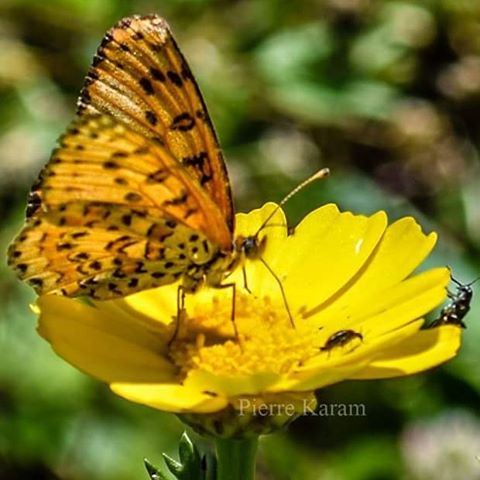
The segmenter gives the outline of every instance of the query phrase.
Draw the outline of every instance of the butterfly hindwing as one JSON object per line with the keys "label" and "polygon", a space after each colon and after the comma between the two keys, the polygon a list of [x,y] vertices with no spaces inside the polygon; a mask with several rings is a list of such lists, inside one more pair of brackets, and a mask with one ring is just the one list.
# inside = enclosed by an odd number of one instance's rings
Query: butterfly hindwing
{"label": "butterfly hindwing", "polygon": [[147,210],[125,208],[117,205],[97,204],[79,202],[68,204],[59,209],[55,208],[43,215],[33,216],[9,248],[10,263],[21,278],[31,284],[38,293],[58,293],[70,296],[87,295],[100,299],[107,299],[174,282],[179,279],[194,259],[201,262],[207,262],[214,252],[210,250],[210,244],[204,235],[170,219],[160,219],[149,215]]}

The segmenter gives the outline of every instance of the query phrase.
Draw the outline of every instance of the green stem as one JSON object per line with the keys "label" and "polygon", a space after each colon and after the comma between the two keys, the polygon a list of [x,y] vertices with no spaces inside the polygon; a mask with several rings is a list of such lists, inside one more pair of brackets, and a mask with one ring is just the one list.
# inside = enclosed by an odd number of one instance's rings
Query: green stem
{"label": "green stem", "polygon": [[217,480],[255,480],[255,464],[258,441],[257,437],[239,440],[216,438],[217,468]]}

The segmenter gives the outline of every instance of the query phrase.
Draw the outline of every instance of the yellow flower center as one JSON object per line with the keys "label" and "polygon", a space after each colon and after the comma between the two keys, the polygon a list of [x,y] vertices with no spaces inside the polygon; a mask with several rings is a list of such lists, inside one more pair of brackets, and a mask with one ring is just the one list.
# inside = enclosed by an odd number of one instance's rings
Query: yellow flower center
{"label": "yellow flower center", "polygon": [[290,372],[313,356],[318,355],[321,345],[318,327],[313,326],[301,318],[296,320],[294,328],[291,323],[284,305],[274,304],[269,297],[256,298],[252,295],[237,293],[235,307],[235,319],[232,323],[232,306],[230,302],[214,297],[211,303],[199,303],[193,308],[194,312],[191,316],[184,315],[180,320],[180,328],[176,340],[171,344],[170,357],[179,368],[182,376],[187,374],[191,369],[200,369],[220,375],[248,375],[258,373],[262,371],[283,374]]}

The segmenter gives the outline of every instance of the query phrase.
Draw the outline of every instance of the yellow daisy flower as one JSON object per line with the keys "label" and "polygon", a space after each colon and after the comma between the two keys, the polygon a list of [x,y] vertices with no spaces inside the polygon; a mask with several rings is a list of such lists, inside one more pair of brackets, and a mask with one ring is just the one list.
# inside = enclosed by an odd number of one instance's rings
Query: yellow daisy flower
{"label": "yellow daisy flower", "polygon": [[[277,280],[260,260],[247,260],[245,265],[249,291],[245,289],[241,268],[228,279],[237,283],[235,325],[231,323],[232,289],[205,289],[186,298],[186,310],[181,316],[179,330],[173,341],[177,303],[177,285],[148,290],[117,300],[89,303],[53,295],[38,298],[39,332],[60,356],[81,370],[107,383],[115,393],[129,400],[181,415],[185,421],[217,435],[239,435],[250,429],[260,433],[270,430],[312,407],[314,390],[348,379],[370,379],[403,376],[426,370],[453,357],[461,344],[461,328],[451,325],[421,330],[424,315],[445,301],[450,274],[447,268],[437,268],[411,275],[436,244],[436,233],[425,235],[412,217],[403,218],[388,226],[386,213],[379,212],[369,217],[340,211],[335,205],[326,205],[307,215],[292,233],[288,234],[283,212],[279,209],[261,234],[268,237],[262,257],[281,282],[294,324],[289,317]],[[237,235],[253,235],[276,206],[271,203],[249,213],[237,215]],[[259,407],[277,407],[268,421],[256,422],[251,419],[259,417]]]}

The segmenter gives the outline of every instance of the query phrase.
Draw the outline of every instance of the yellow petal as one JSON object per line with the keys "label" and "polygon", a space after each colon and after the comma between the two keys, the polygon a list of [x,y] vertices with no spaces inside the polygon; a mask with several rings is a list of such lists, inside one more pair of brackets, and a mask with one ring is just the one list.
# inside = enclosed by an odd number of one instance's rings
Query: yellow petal
{"label": "yellow petal", "polygon": [[108,312],[85,304],[77,300],[51,295],[39,297],[37,304],[40,310],[38,331],[52,346],[57,353],[74,366],[85,372],[106,382],[152,382],[171,381],[174,374],[174,367],[159,354],[165,349],[165,332],[152,328],[147,329],[133,318],[129,318],[125,315],[112,315]]}
{"label": "yellow petal", "polygon": [[391,331],[371,340],[366,340],[354,350],[342,355],[334,356],[330,356],[330,352],[319,352],[319,355],[310,361],[295,373],[291,375],[289,381],[282,384],[281,387],[292,391],[299,391],[314,390],[349,378],[353,378],[356,372],[361,370],[374,360],[380,351],[391,348],[398,343],[407,339],[416,333],[423,324],[423,320],[418,320]]}
{"label": "yellow petal", "polygon": [[461,344],[461,328],[453,325],[447,325],[437,328],[422,330],[407,340],[386,351],[366,368],[349,378],[356,379],[386,378],[413,374],[423,371],[441,364],[452,358],[457,354]]}
{"label": "yellow petal", "polygon": [[358,360],[345,362],[341,365],[306,369],[300,373],[291,375],[282,382],[279,382],[275,387],[270,389],[271,392],[294,391],[292,392],[313,391],[343,381],[347,378],[351,378],[355,373],[368,365],[370,361],[368,357]]}
{"label": "yellow petal", "polygon": [[[421,317],[444,301],[446,297],[446,291],[445,287],[448,283],[450,278],[447,268],[436,268],[428,271],[406,280],[370,303],[366,302],[357,306],[352,323],[345,322],[347,326],[356,323],[366,334],[375,335],[396,328],[402,324]],[[360,321],[363,317],[366,320]]]}
{"label": "yellow petal", "polygon": [[370,217],[358,215],[354,216],[350,212],[339,213],[334,206],[328,205],[309,214],[297,227],[294,234],[287,239],[278,254],[276,261],[271,265],[273,269],[281,273],[281,278],[287,293],[287,298],[294,309],[305,308],[310,309],[325,302],[346,285],[357,273],[367,261],[378,243],[382,238],[387,222],[386,216],[382,211]]}
{"label": "yellow petal", "polygon": [[349,286],[331,303],[308,312],[309,316],[320,312],[326,324],[328,318],[336,319],[345,317],[350,312],[355,312],[359,305],[368,304],[375,306],[377,302],[386,292],[406,278],[424,259],[435,245],[436,237],[434,233],[427,236],[423,234],[420,227],[411,216],[400,220],[388,227],[381,241],[361,272]]}
{"label": "yellow petal", "polygon": [[[378,291],[398,283],[412,273],[431,251],[436,242],[437,236],[434,232],[428,235],[424,234],[416,221],[411,217],[405,217],[395,222],[388,227],[378,249],[369,261],[368,267],[359,280],[359,287],[371,286]],[[382,283],[378,282],[378,278],[382,278]]]}
{"label": "yellow petal", "polygon": [[220,394],[229,397],[234,397],[244,395],[254,395],[270,391],[273,385],[277,384],[281,379],[281,375],[270,372],[259,372],[248,375],[217,375],[213,373],[202,370],[197,370],[190,372],[186,383],[192,387],[199,389],[203,388]]}
{"label": "yellow petal", "polygon": [[170,324],[177,314],[177,296],[178,282],[170,285],[166,285],[161,287],[142,291],[114,301],[117,307],[129,312],[138,312],[140,315],[164,324]]}
{"label": "yellow petal", "polygon": [[203,393],[197,389],[192,387],[175,384],[152,384],[130,383],[114,383],[110,385],[112,391],[128,400],[162,410],[179,413],[185,412],[198,413],[209,413],[221,410],[227,406],[228,400],[224,397],[206,391]]}

